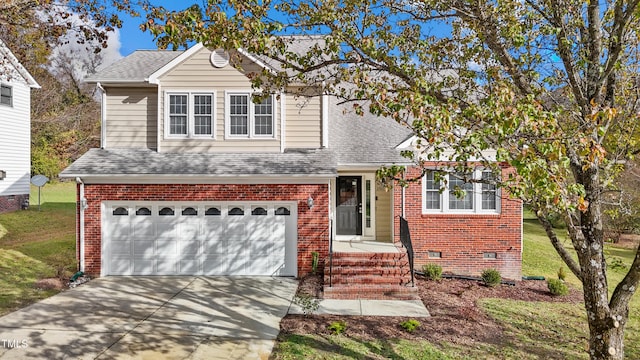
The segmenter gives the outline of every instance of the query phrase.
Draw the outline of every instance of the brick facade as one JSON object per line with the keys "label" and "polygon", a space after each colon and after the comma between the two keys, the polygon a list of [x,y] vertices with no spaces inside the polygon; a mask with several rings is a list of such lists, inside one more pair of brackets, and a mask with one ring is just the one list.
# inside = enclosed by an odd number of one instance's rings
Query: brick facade
{"label": "brick facade", "polygon": [[[328,185],[322,184],[197,184],[85,184],[85,195],[88,207],[85,211],[85,272],[98,277],[101,271],[101,203],[105,201],[262,201],[296,201],[298,205],[298,275],[302,276],[312,270],[312,252],[318,252],[322,260],[328,255],[329,243],[329,210]],[[312,209],[307,208],[307,200],[310,195],[315,201]]]}
{"label": "brick facade", "polygon": [[25,201],[29,201],[29,194],[21,194],[23,195],[18,195],[0,196],[0,213],[8,212],[22,209],[22,206]]}
{"label": "brick facade", "polygon": [[[521,279],[522,241],[522,205],[520,201],[511,199],[502,191],[500,212],[496,214],[422,214],[422,184],[417,181],[405,189],[405,217],[409,224],[411,237],[415,254],[415,267],[418,271],[425,263],[435,263],[441,265],[444,272],[460,275],[478,276],[485,268],[496,268],[504,278],[517,280]],[[402,193],[399,186],[394,193],[394,214],[402,215]],[[406,173],[407,178],[420,176],[420,168],[409,168]],[[399,241],[399,220],[397,216],[394,220],[395,234],[395,241]],[[429,258],[429,251],[441,252],[441,258]],[[496,253],[496,259],[484,258],[485,253]],[[503,169],[504,176],[510,169]]]}

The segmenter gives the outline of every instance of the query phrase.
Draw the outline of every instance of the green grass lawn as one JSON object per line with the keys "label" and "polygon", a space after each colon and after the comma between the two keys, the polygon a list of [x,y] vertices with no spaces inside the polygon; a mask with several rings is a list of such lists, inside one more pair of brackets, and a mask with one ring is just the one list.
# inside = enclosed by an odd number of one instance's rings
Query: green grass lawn
{"label": "green grass lawn", "polygon": [[[584,307],[560,303],[515,301],[503,299],[484,299],[481,303],[482,308],[503,326],[507,343],[478,343],[472,347],[449,343],[432,343],[417,340],[379,341],[365,341],[338,335],[285,335],[276,346],[272,359],[466,359],[486,358],[491,359],[536,359],[552,357],[559,359],[587,359],[588,329]],[[534,275],[557,278],[558,270],[563,264],[539,223],[531,214],[525,214],[524,225],[523,275]],[[640,295],[636,294],[630,305],[630,317],[626,328],[625,353],[627,359],[640,359]],[[609,279],[610,291],[621,280],[633,259],[634,251],[607,245],[606,251],[609,256]],[[579,280],[564,266],[567,276],[566,281],[577,289],[581,288]],[[565,247],[572,248],[569,240],[564,240]],[[558,230],[558,234],[565,239],[564,230]]]}
{"label": "green grass lawn", "polygon": [[38,188],[32,188],[29,209],[4,214],[0,214],[0,314],[6,313],[54,294],[55,290],[38,290],[33,286],[38,279],[58,276],[67,278],[76,270],[75,247],[75,182],[46,184],[41,190],[40,198],[41,202],[40,211],[38,207]]}

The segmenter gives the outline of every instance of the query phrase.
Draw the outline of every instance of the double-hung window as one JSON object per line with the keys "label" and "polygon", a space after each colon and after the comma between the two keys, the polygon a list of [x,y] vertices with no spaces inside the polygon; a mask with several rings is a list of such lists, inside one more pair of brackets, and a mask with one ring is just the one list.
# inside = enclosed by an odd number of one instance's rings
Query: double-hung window
{"label": "double-hung window", "polygon": [[11,86],[3,84],[1,84],[0,87],[0,104],[3,105],[9,106],[13,106],[13,90]]}
{"label": "double-hung window", "polygon": [[215,134],[215,94],[203,92],[168,92],[166,98],[167,107],[166,128],[167,137],[198,137],[213,138]]}
{"label": "double-hung window", "polygon": [[274,125],[275,114],[274,96],[270,95],[262,99],[257,103],[253,101],[252,94],[240,92],[226,92],[225,125],[226,129],[225,133],[228,138],[272,138],[275,136]]}
{"label": "double-hung window", "polygon": [[427,171],[422,180],[422,201],[423,213],[500,213],[500,193],[495,183],[496,177],[494,173],[489,170],[477,169],[470,174],[452,173],[445,174],[441,176],[442,182],[436,180],[435,171]]}

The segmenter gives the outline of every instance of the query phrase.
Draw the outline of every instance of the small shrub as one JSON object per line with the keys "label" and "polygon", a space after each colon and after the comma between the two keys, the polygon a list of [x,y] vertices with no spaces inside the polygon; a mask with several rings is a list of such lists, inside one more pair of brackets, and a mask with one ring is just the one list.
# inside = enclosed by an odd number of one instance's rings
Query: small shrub
{"label": "small shrub", "polygon": [[423,265],[423,271],[426,278],[437,281],[441,280],[442,276],[442,267],[439,265],[431,263]]}
{"label": "small shrub", "polygon": [[566,284],[561,280],[557,279],[549,279],[547,282],[547,286],[551,294],[555,296],[563,296],[567,294],[568,294],[568,288]]}
{"label": "small shrub", "polygon": [[293,300],[293,302],[301,307],[304,314],[306,316],[313,314],[313,312],[317,311],[319,307],[320,300],[310,295],[306,294],[296,294]]}
{"label": "small shrub", "polygon": [[319,253],[314,251],[313,253],[312,251],[312,272],[314,275],[317,274],[319,261]]}
{"label": "small shrub", "polygon": [[400,323],[400,326],[410,333],[414,331],[416,329],[421,325],[420,322],[415,319],[410,319]]}
{"label": "small shrub", "polygon": [[559,280],[564,281],[565,281],[566,277],[566,270],[565,272],[564,267],[561,266],[558,271],[557,275]]}
{"label": "small shrub", "polygon": [[623,261],[621,258],[617,257],[612,257],[608,266],[611,270],[618,271],[626,271],[628,267]]}
{"label": "small shrub", "polygon": [[502,279],[500,274],[498,270],[491,268],[490,269],[486,269],[482,272],[481,276],[483,281],[486,285],[490,287],[494,287],[500,284]]}
{"label": "small shrub", "polygon": [[340,320],[339,321],[335,321],[331,323],[328,327],[328,331],[329,329],[334,335],[338,335],[343,334],[347,327],[346,321]]}

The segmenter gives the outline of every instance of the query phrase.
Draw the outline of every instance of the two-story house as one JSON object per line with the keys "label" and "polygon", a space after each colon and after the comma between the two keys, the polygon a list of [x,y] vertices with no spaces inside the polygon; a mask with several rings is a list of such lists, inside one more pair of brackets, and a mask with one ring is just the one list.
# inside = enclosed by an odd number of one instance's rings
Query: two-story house
{"label": "two-story house", "polygon": [[31,89],[41,87],[18,60],[2,40],[0,40],[0,213],[20,209],[28,205],[30,189],[30,170],[31,164],[30,153],[31,143],[30,108]]}
{"label": "two-story house", "polygon": [[[427,262],[441,263],[446,271],[463,274],[477,274],[484,268],[497,268],[508,278],[520,278],[521,240],[521,205],[494,188],[468,183],[468,196],[459,199],[439,190],[428,175],[421,182],[387,191],[377,184],[375,172],[382,165],[408,163],[399,153],[411,137],[411,131],[391,120],[353,114],[348,105],[339,105],[337,99],[309,88],[303,96],[298,89],[289,89],[254,100],[248,76],[269,66],[252,55],[240,52],[241,68],[229,64],[229,53],[196,45],[185,51],[137,51],[87,79],[102,91],[102,147],[88,152],[60,174],[78,182],[78,256],[81,270],[96,275],[174,274],[302,276],[312,270],[314,255],[324,262],[331,248],[337,253],[385,248],[397,253],[400,215],[409,221],[418,266]],[[407,173],[414,174],[419,170],[409,167]]]}

